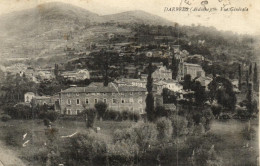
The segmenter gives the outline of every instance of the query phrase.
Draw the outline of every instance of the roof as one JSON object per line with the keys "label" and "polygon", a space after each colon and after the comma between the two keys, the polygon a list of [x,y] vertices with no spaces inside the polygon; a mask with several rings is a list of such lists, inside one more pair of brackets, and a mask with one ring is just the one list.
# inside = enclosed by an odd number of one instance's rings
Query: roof
{"label": "roof", "polygon": [[61,93],[109,93],[126,92],[146,92],[146,88],[139,87],[135,86],[124,86],[116,87],[116,85],[112,86],[112,85],[106,87],[102,85],[93,85],[93,84],[86,87],[71,87],[65,90],[61,91]]}
{"label": "roof", "polygon": [[185,63],[183,64],[187,66],[188,66],[201,67],[201,66],[197,64]]}
{"label": "roof", "polygon": [[146,88],[139,87],[135,86],[122,86],[118,88],[119,92],[146,92]]}
{"label": "roof", "polygon": [[36,95],[32,92],[27,92],[24,94],[29,95]]}
{"label": "roof", "polygon": [[33,99],[39,100],[44,99],[50,99],[50,96],[35,96]]}

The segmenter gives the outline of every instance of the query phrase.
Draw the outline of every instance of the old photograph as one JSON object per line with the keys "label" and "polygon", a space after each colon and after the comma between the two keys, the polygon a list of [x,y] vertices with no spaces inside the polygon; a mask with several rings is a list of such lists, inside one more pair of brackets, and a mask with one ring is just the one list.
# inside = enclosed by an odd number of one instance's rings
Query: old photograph
{"label": "old photograph", "polygon": [[260,19],[260,1],[256,0],[84,0],[0,0],[0,166],[259,166],[259,127]]}

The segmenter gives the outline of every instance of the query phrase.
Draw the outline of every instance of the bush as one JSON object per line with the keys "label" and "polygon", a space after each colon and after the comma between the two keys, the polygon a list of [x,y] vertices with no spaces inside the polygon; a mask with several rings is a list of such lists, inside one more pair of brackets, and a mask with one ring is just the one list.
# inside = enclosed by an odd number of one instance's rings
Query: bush
{"label": "bush", "polygon": [[255,138],[256,136],[256,131],[251,127],[247,126],[244,128],[243,129],[241,132],[243,137],[247,140],[251,140]]}
{"label": "bush", "polygon": [[105,142],[101,141],[94,136],[92,132],[92,134],[88,133],[84,133],[84,134],[79,133],[74,136],[70,138],[69,138],[68,142],[65,147],[65,150],[63,155],[66,155],[63,157],[67,159],[65,160],[76,159],[77,159],[79,163],[84,163],[89,164],[93,162],[94,160],[98,161],[98,159],[105,162],[105,160],[103,157],[106,155],[107,151],[107,146]]}
{"label": "bush", "polygon": [[118,120],[123,119],[121,117],[121,113],[118,111],[112,110],[108,110],[105,112],[104,119],[107,120]]}
{"label": "bush", "polygon": [[158,133],[158,140],[161,140],[166,141],[172,138],[172,131],[173,133],[172,123],[169,119],[162,117],[164,118],[161,118],[156,121],[156,125]]}
{"label": "bush", "polygon": [[133,144],[131,145],[137,144],[141,152],[145,151],[145,150],[149,149],[149,147],[155,143],[156,143],[157,139],[158,131],[157,133],[156,127],[153,123],[149,123],[139,122],[137,124],[133,126],[129,129],[121,130],[117,130],[114,134],[113,139],[114,137],[114,142],[127,142]]}
{"label": "bush", "polygon": [[124,110],[121,115],[122,115],[122,120],[128,120],[129,118],[129,116],[128,111],[126,111]]}
{"label": "bush", "polygon": [[187,122],[186,118],[183,117],[178,115],[173,115],[175,116],[171,116],[170,118],[172,122],[173,133],[173,137],[177,137],[186,135],[188,134],[188,130],[187,125],[188,127],[188,120]]}
{"label": "bush", "polygon": [[59,115],[59,113],[54,111],[49,110],[51,111],[41,112],[39,114],[39,118],[42,119],[47,119],[51,121],[52,122],[56,121]]}
{"label": "bush", "polygon": [[107,109],[107,104],[103,102],[99,102],[95,104],[95,108],[97,111],[98,115],[98,119],[103,118],[105,113]]}
{"label": "bush", "polygon": [[4,139],[5,139],[6,144],[12,146],[17,147],[21,147],[23,143],[23,136],[26,132],[27,133],[25,129],[22,129],[18,127],[16,128],[11,129],[13,130],[8,130],[6,134]]}
{"label": "bush", "polygon": [[2,121],[5,122],[9,121],[11,118],[11,116],[4,114],[1,118]]}
{"label": "bush", "polygon": [[220,115],[222,108],[221,106],[212,106],[211,109],[214,116],[217,117]]}
{"label": "bush", "polygon": [[84,111],[87,117],[86,121],[86,125],[88,128],[92,128],[93,127],[96,116],[96,110],[94,109],[88,109]]}

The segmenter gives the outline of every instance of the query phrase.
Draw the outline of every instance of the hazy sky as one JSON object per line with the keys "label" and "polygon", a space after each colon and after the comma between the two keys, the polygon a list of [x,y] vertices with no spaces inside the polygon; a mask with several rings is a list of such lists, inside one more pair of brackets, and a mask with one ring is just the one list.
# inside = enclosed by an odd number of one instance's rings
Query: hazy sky
{"label": "hazy sky", "polygon": [[[55,0],[56,1],[73,4],[80,7],[85,8],[100,15],[117,13],[125,11],[134,10],[142,10],[150,13],[155,14],[172,21],[179,23],[183,25],[200,24],[206,26],[213,26],[220,30],[228,30],[240,33],[260,34],[260,0]],[[186,7],[202,7],[201,2],[203,1],[207,1],[208,3],[207,7],[215,7],[219,10],[223,5],[228,4],[227,7],[246,7],[250,10],[247,12],[222,12],[224,11],[210,12],[164,12],[165,7],[179,7],[180,5]],[[0,0],[0,15],[6,13],[34,7],[39,4],[47,2],[53,2],[53,0]]]}

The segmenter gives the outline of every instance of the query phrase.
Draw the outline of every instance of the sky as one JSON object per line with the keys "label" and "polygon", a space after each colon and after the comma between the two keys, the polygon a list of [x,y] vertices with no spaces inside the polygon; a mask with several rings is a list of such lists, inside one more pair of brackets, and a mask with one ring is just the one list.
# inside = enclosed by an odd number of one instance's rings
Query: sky
{"label": "sky", "polygon": [[[191,24],[216,27],[219,30],[232,31],[236,33],[243,34],[253,34],[260,35],[260,0],[55,0],[56,1],[73,4],[73,5],[81,7],[96,13],[100,15],[112,14],[126,11],[137,10],[142,10],[152,14],[154,14],[178,23],[182,25],[191,25]],[[5,0],[0,0],[0,15],[29,8],[32,8],[42,3],[50,2],[54,2],[54,0]],[[203,7],[202,3],[207,3],[206,7],[211,8],[215,8],[219,11],[213,12],[202,12],[170,11],[164,12],[165,7],[169,8],[174,7]],[[248,12],[225,12],[220,10],[225,4],[227,8],[228,7],[235,7],[248,8]]]}

